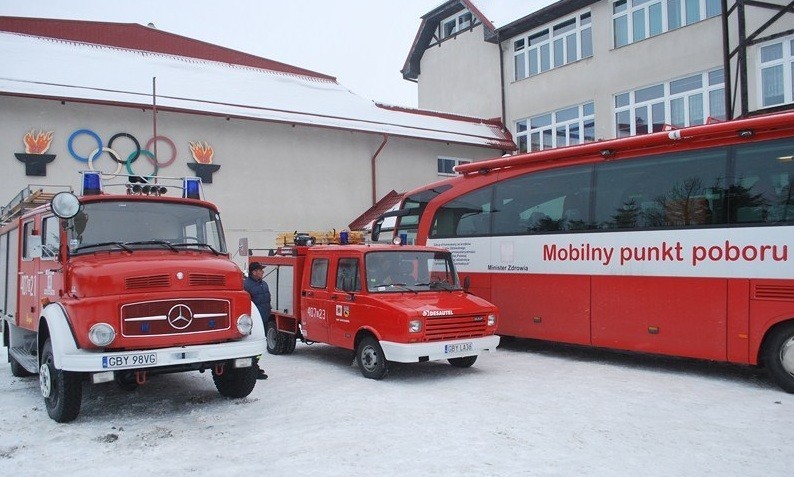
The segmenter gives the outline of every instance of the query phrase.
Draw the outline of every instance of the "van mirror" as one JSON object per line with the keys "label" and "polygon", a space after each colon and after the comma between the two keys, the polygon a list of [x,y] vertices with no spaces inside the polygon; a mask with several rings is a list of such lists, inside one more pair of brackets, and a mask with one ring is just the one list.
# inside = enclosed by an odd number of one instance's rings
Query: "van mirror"
{"label": "van mirror", "polygon": [[468,291],[470,287],[470,278],[469,276],[465,276],[463,282],[463,287],[464,291]]}
{"label": "van mirror", "polygon": [[372,242],[377,242],[380,234],[383,221],[382,217],[378,219],[373,223],[371,234],[371,238]]}

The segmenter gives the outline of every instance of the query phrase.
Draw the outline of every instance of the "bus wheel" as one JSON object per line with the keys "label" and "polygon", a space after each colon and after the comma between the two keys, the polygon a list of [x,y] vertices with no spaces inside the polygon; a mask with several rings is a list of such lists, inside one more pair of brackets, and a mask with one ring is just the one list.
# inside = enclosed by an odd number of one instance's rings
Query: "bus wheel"
{"label": "bus wheel", "polygon": [[770,337],[765,349],[765,365],[775,383],[788,393],[794,393],[794,323],[789,323],[777,329],[776,329]]}
{"label": "bus wheel", "polygon": [[477,360],[477,355],[457,358],[452,358],[448,359],[449,363],[454,367],[461,368],[467,368],[472,366]]}
{"label": "bus wheel", "polygon": [[286,338],[285,333],[280,332],[277,328],[274,320],[268,320],[265,325],[266,335],[266,344],[268,353],[275,355],[287,354],[286,352],[288,345]]}
{"label": "bus wheel", "polygon": [[371,336],[367,336],[362,339],[356,351],[356,357],[357,363],[361,372],[364,377],[377,380],[382,379],[387,375],[388,371],[387,363],[383,352],[378,340]]}
{"label": "bus wheel", "polygon": [[80,374],[55,368],[51,340],[47,339],[43,348],[39,377],[41,392],[44,398],[48,415],[57,422],[62,423],[73,421],[79,414],[82,396],[82,382]]}
{"label": "bus wheel", "polygon": [[213,369],[213,381],[218,391],[222,396],[232,398],[242,398],[248,396],[253,390],[256,384],[259,367],[255,365],[241,368],[233,368],[230,361],[223,367],[223,371],[220,375]]}

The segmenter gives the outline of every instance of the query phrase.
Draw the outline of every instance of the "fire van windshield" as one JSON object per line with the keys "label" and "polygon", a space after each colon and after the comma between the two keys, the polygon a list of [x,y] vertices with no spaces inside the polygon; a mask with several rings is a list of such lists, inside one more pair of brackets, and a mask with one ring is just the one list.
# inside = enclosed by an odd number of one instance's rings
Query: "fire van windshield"
{"label": "fire van windshield", "polygon": [[167,249],[177,253],[181,249],[207,250],[215,254],[226,253],[226,246],[219,215],[212,210],[201,206],[182,204],[142,202],[120,200],[85,203],[79,213],[67,223],[69,250],[74,254],[95,252],[104,249],[130,251],[146,249]]}
{"label": "fire van windshield", "polygon": [[460,289],[451,254],[447,252],[421,251],[377,251],[366,253],[365,260],[367,285],[369,292],[400,292],[409,291],[413,292]]}

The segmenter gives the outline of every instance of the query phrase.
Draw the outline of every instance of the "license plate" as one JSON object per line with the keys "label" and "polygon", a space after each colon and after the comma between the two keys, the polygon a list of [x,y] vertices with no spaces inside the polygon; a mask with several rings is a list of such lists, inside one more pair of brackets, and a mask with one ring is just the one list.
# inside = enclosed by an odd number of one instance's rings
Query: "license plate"
{"label": "license plate", "polygon": [[111,356],[103,356],[102,361],[102,367],[108,369],[116,368],[135,367],[153,365],[157,363],[157,357],[156,353],[141,353],[139,354],[135,354]]}
{"label": "license plate", "polygon": [[468,343],[464,343],[445,345],[445,353],[454,353],[464,351],[468,351],[472,349],[472,343],[470,342]]}

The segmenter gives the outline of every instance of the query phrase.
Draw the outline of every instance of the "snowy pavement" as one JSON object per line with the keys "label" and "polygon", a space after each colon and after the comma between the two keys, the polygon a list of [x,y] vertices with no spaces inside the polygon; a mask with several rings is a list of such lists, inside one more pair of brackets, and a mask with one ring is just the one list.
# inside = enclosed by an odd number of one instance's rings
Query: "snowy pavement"
{"label": "snowy pavement", "polygon": [[349,352],[323,345],[299,345],[292,356],[264,356],[270,380],[260,381],[248,399],[228,400],[218,396],[209,374],[187,373],[157,377],[134,392],[124,392],[113,384],[85,385],[81,415],[71,424],[58,424],[48,418],[35,378],[12,378],[4,349],[0,348],[0,468],[8,476],[79,475],[126,476],[133,475],[283,475],[476,476],[572,475],[623,476],[790,476],[794,468],[794,397],[776,388],[762,370],[716,363],[618,353],[517,340],[481,357],[472,369],[456,369],[442,362],[393,365],[385,381],[363,379]]}

